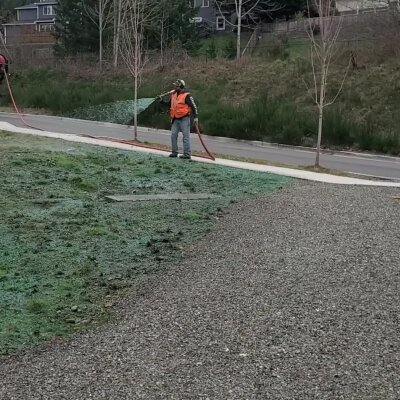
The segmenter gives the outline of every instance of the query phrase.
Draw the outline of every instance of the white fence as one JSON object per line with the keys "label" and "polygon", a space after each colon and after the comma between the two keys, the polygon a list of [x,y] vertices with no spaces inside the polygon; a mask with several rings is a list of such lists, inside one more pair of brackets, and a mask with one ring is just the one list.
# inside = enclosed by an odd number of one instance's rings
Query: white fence
{"label": "white fence", "polygon": [[[380,36],[389,25],[398,23],[400,19],[400,14],[397,8],[388,10],[386,9],[381,10],[377,9],[376,12],[365,12],[357,14],[347,14],[339,16],[335,16],[331,17],[334,24],[341,24],[341,34],[342,38],[351,39],[355,39],[360,37],[372,39]],[[282,22],[277,22],[263,25],[262,28],[263,37],[272,39],[280,35],[285,35],[291,38],[303,38],[308,36],[307,33],[311,26],[315,26],[319,24],[319,18],[312,18],[311,21],[305,17],[301,19],[293,20]]]}

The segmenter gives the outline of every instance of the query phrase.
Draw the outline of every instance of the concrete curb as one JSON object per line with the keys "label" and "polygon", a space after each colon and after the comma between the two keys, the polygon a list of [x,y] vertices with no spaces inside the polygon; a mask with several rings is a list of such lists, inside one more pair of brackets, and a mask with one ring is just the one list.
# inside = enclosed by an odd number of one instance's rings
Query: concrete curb
{"label": "concrete curb", "polygon": [[[313,172],[286,168],[262,165],[245,162],[241,162],[224,159],[217,159],[214,161],[198,157],[192,157],[194,161],[202,162],[236,168],[269,173],[306,180],[320,182],[335,184],[389,187],[400,187],[400,183],[376,181],[372,181]],[[63,134],[16,127],[6,122],[0,122],[0,130],[12,132],[52,138],[75,142],[90,144],[119,149],[168,156],[168,152],[139,147],[121,143],[111,142],[106,140],[89,138],[71,134]]]}

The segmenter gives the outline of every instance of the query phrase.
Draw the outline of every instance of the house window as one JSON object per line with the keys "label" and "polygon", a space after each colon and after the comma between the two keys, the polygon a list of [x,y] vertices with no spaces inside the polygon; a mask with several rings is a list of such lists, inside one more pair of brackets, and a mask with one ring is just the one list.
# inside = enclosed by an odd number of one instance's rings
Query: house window
{"label": "house window", "polygon": [[50,32],[54,31],[54,24],[39,24],[38,27],[38,31],[41,32]]}
{"label": "house window", "polygon": [[192,23],[201,23],[203,21],[202,17],[194,17],[189,20],[191,24]]}
{"label": "house window", "polygon": [[224,17],[218,16],[216,19],[216,29],[219,30],[225,30],[225,21]]}
{"label": "house window", "polygon": [[202,0],[202,4],[201,7],[210,7],[210,1],[208,0]]}
{"label": "house window", "polygon": [[49,5],[51,6],[47,6],[43,7],[43,15],[54,15],[53,8],[53,6]]}

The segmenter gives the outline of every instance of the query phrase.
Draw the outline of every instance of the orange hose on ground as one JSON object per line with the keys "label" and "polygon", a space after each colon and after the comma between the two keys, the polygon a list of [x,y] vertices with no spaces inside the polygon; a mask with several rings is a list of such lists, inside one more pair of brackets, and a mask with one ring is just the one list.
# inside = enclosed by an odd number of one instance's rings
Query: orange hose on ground
{"label": "orange hose on ground", "polygon": [[[79,136],[91,137],[90,138],[110,140],[116,142],[128,144],[140,147],[154,149],[163,151],[167,151],[165,149],[147,145],[134,141],[119,139],[103,136],[99,136],[85,135],[83,134]],[[43,131],[43,129],[35,127],[27,123],[23,118],[17,106],[12,92],[7,73],[5,73],[5,77],[10,96],[15,111],[18,115],[22,122],[27,126],[33,129]],[[195,125],[196,132],[202,145],[204,149],[208,155],[208,157],[200,156],[198,157],[209,158],[215,162],[215,158],[213,155],[208,149],[202,137],[199,126],[198,122],[196,122]]]}
{"label": "orange hose on ground", "polygon": [[[81,134],[80,136],[87,137],[95,139],[107,140],[139,147],[152,149],[162,151],[169,152],[169,150],[164,149],[164,148],[152,145],[148,145],[135,141],[136,140],[121,139],[105,136],[97,136],[85,134]],[[204,156],[200,155],[198,157],[209,159],[215,161],[215,157],[212,154],[207,148],[204,142],[197,124],[195,124],[197,134],[198,134],[200,141],[204,148],[208,156]]]}
{"label": "orange hose on ground", "polygon": [[195,123],[195,128],[198,135],[200,141],[202,145],[211,160],[215,161],[215,158],[212,153],[208,150],[207,146],[206,146],[201,134],[198,122]]}
{"label": "orange hose on ground", "polygon": [[18,115],[21,120],[26,126],[36,130],[40,130],[42,131],[44,130],[30,125],[25,121],[16,104],[12,91],[10,83],[8,78],[8,74],[6,72],[5,74],[5,78],[9,93],[15,111]]}

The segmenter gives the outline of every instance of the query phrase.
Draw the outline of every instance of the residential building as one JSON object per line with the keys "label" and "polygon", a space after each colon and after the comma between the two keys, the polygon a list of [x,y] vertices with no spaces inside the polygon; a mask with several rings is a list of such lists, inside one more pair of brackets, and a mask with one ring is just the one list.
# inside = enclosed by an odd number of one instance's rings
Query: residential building
{"label": "residential building", "polygon": [[28,44],[55,44],[55,38],[53,34],[56,20],[56,11],[55,7],[58,1],[52,0],[38,0],[37,2],[27,5],[15,8],[16,12],[16,20],[13,22],[3,24],[4,36],[7,45]]}
{"label": "residential building", "polygon": [[213,30],[218,31],[224,31],[228,29],[225,18],[221,16],[217,6],[216,5],[214,0],[189,0],[190,7],[198,7],[198,12],[197,17],[194,18],[194,22],[202,24],[207,26]]}

